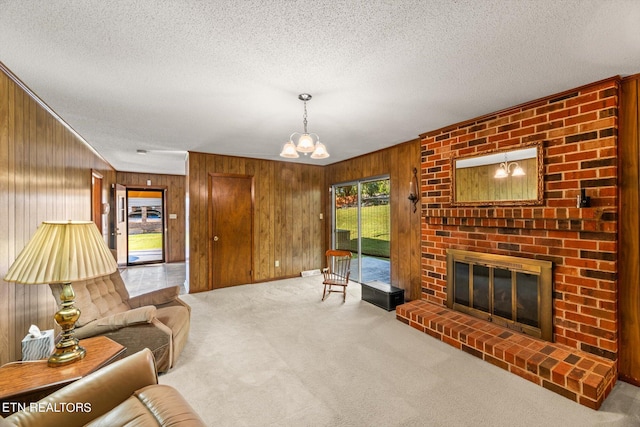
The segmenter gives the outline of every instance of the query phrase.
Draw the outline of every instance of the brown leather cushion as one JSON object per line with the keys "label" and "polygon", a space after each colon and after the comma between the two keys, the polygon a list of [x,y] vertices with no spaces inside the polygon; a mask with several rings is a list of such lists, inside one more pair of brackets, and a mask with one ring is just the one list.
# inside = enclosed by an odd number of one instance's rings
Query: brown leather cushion
{"label": "brown leather cushion", "polygon": [[149,425],[190,427],[188,426],[200,426],[204,425],[200,417],[194,412],[181,394],[171,387],[164,385],[151,385],[136,391],[134,395],[109,412],[87,424],[92,427],[101,426],[109,427],[119,425],[136,425],[145,426]]}
{"label": "brown leather cushion", "polygon": [[[110,275],[73,283],[72,285],[76,296],[75,301],[75,306],[80,309],[81,315],[76,324],[78,328],[90,322],[107,316],[113,314],[128,311],[130,308],[126,301],[129,295],[122,295],[116,288],[125,289],[124,284],[116,286],[114,280],[121,280],[119,273],[117,272]],[[60,304],[60,293],[62,289],[62,284],[50,284],[51,291],[56,298],[58,305]]]}
{"label": "brown leather cushion", "polygon": [[106,427],[117,426],[124,426],[134,422],[138,425],[143,426],[147,425],[152,426],[158,425],[153,415],[141,401],[134,396],[128,399],[105,414],[89,422],[86,426],[102,426]]}

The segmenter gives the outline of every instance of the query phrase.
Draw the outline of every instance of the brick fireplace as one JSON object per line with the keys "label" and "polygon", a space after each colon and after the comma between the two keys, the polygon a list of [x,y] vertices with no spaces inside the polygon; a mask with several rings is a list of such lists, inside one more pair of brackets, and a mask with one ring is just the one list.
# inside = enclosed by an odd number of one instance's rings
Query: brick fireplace
{"label": "brick fireplace", "polygon": [[[396,314],[399,319],[422,331],[566,397],[593,408],[598,408],[615,383],[618,348],[617,265],[618,188],[617,184],[618,77],[605,80],[421,135],[421,196],[422,200],[421,247],[422,265],[421,298],[399,307]],[[553,264],[552,340],[547,342],[447,309],[447,249],[478,252],[548,261]],[[484,206],[461,206],[452,204],[452,158],[521,146],[536,142],[543,143],[544,185],[542,205]],[[576,208],[576,198],[583,190],[591,199],[591,207]]]}

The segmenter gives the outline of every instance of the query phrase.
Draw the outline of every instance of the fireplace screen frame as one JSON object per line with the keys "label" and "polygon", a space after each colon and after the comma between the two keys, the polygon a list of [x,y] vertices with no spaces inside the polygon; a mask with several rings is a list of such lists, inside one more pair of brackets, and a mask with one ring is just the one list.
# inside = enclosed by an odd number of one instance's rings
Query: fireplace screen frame
{"label": "fireplace screen frame", "polygon": [[[552,262],[519,257],[491,254],[452,249],[447,249],[447,307],[497,324],[525,334],[553,342],[553,326],[552,307],[553,303],[552,274],[553,266]],[[538,321],[538,327],[518,322],[516,293],[518,272],[537,277]],[[493,300],[494,290],[494,273],[496,269],[507,270],[511,273],[511,283],[512,319],[506,318],[495,313],[495,305]],[[473,266],[489,267],[489,311],[484,311],[473,307]],[[456,301],[456,263],[469,264],[468,292],[470,301],[468,305],[461,304]]]}

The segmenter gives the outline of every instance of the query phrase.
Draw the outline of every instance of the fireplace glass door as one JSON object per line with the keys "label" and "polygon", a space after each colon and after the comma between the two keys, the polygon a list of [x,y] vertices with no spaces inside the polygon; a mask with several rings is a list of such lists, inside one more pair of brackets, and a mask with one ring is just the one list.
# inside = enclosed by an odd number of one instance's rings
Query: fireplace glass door
{"label": "fireplace glass door", "polygon": [[[494,276],[493,296],[494,306],[493,314],[512,321],[514,320],[513,311],[513,301],[512,297],[514,284],[512,279],[512,275],[510,271],[498,268],[493,270]],[[535,308],[537,311],[537,306]]]}
{"label": "fireplace glass door", "polygon": [[540,326],[538,310],[532,309],[538,305],[539,297],[539,289],[537,276],[530,274],[518,272],[516,275],[516,281],[518,285],[516,289],[517,313],[516,321],[520,323],[536,327]]}
{"label": "fireplace glass door", "polygon": [[460,253],[470,254],[469,252],[450,250],[448,254],[447,303],[449,307],[521,332],[551,340],[552,331],[551,306],[551,263],[546,261],[528,260],[513,262],[519,258],[512,257],[492,256],[488,254],[460,255]]}

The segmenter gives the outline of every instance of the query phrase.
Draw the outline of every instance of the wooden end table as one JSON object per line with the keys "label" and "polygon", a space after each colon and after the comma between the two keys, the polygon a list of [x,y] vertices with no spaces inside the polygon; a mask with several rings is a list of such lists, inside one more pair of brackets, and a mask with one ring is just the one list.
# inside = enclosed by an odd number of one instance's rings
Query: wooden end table
{"label": "wooden end table", "polygon": [[37,361],[11,362],[0,367],[0,415],[5,417],[40,399],[61,388],[123,357],[126,348],[120,344],[104,336],[98,336],[81,340],[79,344],[86,349],[86,356],[82,359],[69,364],[58,367],[48,367],[46,359]]}

